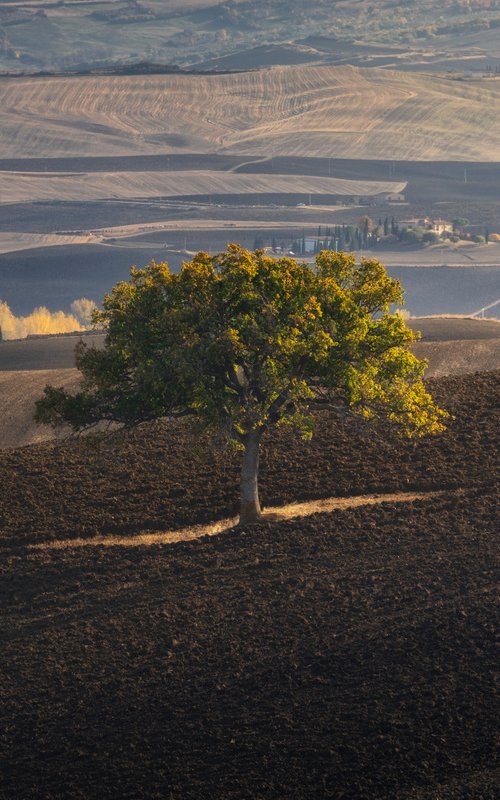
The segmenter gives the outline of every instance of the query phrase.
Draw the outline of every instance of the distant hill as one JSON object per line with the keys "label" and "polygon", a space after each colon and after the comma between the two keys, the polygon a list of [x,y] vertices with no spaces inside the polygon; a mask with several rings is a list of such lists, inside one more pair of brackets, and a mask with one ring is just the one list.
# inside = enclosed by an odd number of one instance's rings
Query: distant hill
{"label": "distant hill", "polygon": [[237,74],[201,76],[184,74],[70,77],[39,79],[20,78],[0,81],[0,136],[3,158],[146,154],[176,152],[339,157],[345,158],[496,161],[500,150],[500,79],[458,80],[452,76],[437,76],[384,69],[298,65]]}
{"label": "distant hill", "polygon": [[[500,21],[500,9],[496,2],[441,0],[438,10],[434,0],[419,0],[398,4],[391,0],[311,0],[305,4],[302,0],[158,0],[81,0],[69,3],[40,0],[28,4],[21,0],[10,0],[0,5],[0,70],[64,70],[145,61],[191,65],[246,53],[245,64],[235,62],[236,68],[273,64],[291,63],[289,45],[308,37],[345,43],[348,63],[356,63],[358,46],[401,46],[408,65],[428,62],[427,56],[438,53],[443,62],[455,55],[458,69],[470,68],[469,59],[479,66],[497,66],[500,55],[494,41]],[[316,56],[327,61],[335,60],[338,54],[321,45]],[[271,56],[258,50],[271,45],[279,46]]]}

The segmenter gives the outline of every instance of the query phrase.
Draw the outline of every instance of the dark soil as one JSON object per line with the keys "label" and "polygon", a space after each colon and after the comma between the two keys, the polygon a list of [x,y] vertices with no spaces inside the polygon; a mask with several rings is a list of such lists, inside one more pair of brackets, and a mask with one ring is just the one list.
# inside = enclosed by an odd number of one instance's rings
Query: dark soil
{"label": "dark soil", "polygon": [[262,495],[267,505],[300,499],[398,489],[446,489],[442,496],[407,504],[384,504],[230,531],[220,536],[166,546],[31,550],[28,544],[97,533],[171,527],[225,516],[236,505],[237,462],[226,455],[192,449],[185,425],[149,425],[105,445],[85,441],[29,447],[0,453],[3,597],[1,758],[5,764],[1,800],[131,799],[186,800],[317,800],[324,798],[359,800],[492,800],[497,797],[493,741],[495,714],[492,677],[494,668],[493,546],[497,529],[498,373],[434,380],[433,395],[456,416],[445,436],[412,444],[355,430],[352,425],[321,414],[314,442],[306,446],[280,434],[266,444],[262,466]]}
{"label": "dark soil", "polygon": [[[0,452],[0,479],[2,487],[0,502],[0,536],[13,544],[121,531],[162,530],[215,520],[238,512],[239,455],[210,448],[199,438],[190,421],[161,421],[143,425],[128,434],[115,434],[110,441],[88,437]],[[500,421],[498,402],[499,372],[443,378],[429,382],[436,401],[454,416],[445,434],[416,441],[404,440],[386,431],[377,431],[350,417],[342,419],[327,411],[318,415],[314,438],[307,444],[284,430],[275,431],[263,440],[260,476],[261,500],[266,507],[307,499],[401,490],[430,490],[494,485],[499,469],[497,456]]]}

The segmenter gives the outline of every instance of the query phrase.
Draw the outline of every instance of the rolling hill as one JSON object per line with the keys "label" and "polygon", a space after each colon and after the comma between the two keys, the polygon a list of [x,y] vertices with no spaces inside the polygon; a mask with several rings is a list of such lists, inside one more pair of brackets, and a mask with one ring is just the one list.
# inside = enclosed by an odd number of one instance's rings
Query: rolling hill
{"label": "rolling hill", "polygon": [[353,67],[291,66],[253,72],[222,75],[164,75],[121,77],[16,78],[0,80],[0,142],[3,158],[56,157],[80,155],[125,155],[184,152],[341,157],[345,158],[495,161],[500,151],[500,81],[494,78],[466,81],[417,73]]}
{"label": "rolling hill", "polygon": [[[497,31],[500,20],[498,4],[489,0],[441,0],[437,14],[435,0],[417,0],[398,4],[391,0],[293,0],[126,0],[79,0],[75,2],[53,2],[49,0],[6,0],[0,4],[0,67],[15,73],[24,70],[57,70],[122,67],[146,58],[157,63],[183,66],[210,62],[223,68],[228,62],[238,69],[249,65],[254,68],[275,63],[300,63],[304,60],[339,63],[347,52],[350,63],[364,62],[370,48],[376,60],[364,65],[387,63],[387,55],[399,48],[408,67],[420,69],[436,57],[446,63],[463,69],[479,62],[486,66],[489,59],[498,57]],[[314,41],[303,46],[303,37]],[[316,50],[314,42],[323,39]]]}
{"label": "rolling hill", "polygon": [[265,194],[316,194],[348,196],[370,195],[403,192],[406,182],[376,181],[354,181],[342,179],[292,175],[262,175],[215,171],[132,172],[64,175],[39,173],[31,174],[0,173],[0,203],[28,202],[32,200],[87,201],[103,198],[177,197],[190,196]]}
{"label": "rolling hill", "polygon": [[[498,408],[498,372],[434,380],[432,394],[453,416],[445,434],[410,443],[360,427],[327,411],[318,415],[317,435],[307,444],[281,429],[267,438],[261,458],[261,495],[267,508],[301,500],[345,497],[344,509],[297,519],[280,519],[168,545],[169,533],[226,518],[238,504],[238,455],[207,449],[184,420],[148,424],[104,444],[86,439],[41,444],[0,452],[0,545],[2,564],[2,673],[1,800],[40,798],[47,800],[151,800],[155,798],[206,800],[353,798],[357,800],[496,800],[498,784],[494,742],[498,726],[493,699],[495,674],[495,534],[498,529]],[[353,507],[353,495],[368,495],[375,503]]]}

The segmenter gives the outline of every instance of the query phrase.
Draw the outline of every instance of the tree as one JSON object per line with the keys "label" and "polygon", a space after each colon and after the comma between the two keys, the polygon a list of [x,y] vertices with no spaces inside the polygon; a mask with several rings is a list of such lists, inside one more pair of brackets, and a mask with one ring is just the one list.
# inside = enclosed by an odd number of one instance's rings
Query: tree
{"label": "tree", "polygon": [[404,228],[400,230],[398,234],[400,241],[404,242],[408,244],[416,244],[422,242],[423,237],[426,230],[420,227],[416,227],[414,228]]}
{"label": "tree", "polygon": [[469,224],[469,220],[465,218],[455,218],[452,222],[453,227],[453,231],[458,233],[461,238],[464,232],[464,228]]}
{"label": "tree", "polygon": [[375,260],[363,260],[357,267],[354,256],[326,251],[317,254],[315,267],[286,257],[275,259],[261,251],[251,252],[230,244],[226,251],[214,256],[200,252],[175,275],[166,264],[151,264],[142,270],[132,269],[130,282],[121,282],[104,298],[102,311],[95,312],[94,324],[106,330],[105,348],[100,350],[79,343],[75,359],[83,377],[81,388],[75,395],[49,385],[37,403],[36,418],[39,423],[69,423],[76,432],[104,420],[130,425],[166,416],[195,415],[208,430],[216,432],[242,450],[240,522],[245,523],[259,518],[258,471],[260,440],[273,425],[291,425],[304,437],[312,436],[314,407],[327,406],[347,410],[367,420],[387,419],[410,437],[442,431],[445,413],[436,407],[421,381],[426,362],[419,361],[407,348],[415,337],[400,316],[388,313],[389,304],[402,302],[401,285],[387,275],[384,266]]}
{"label": "tree", "polygon": [[442,241],[440,236],[434,231],[425,231],[422,236],[422,242],[430,244],[434,244],[438,243]]}
{"label": "tree", "polygon": [[368,215],[363,215],[358,222],[357,228],[361,235],[363,244],[366,246],[368,239],[369,234],[370,234],[374,227],[373,221]]}

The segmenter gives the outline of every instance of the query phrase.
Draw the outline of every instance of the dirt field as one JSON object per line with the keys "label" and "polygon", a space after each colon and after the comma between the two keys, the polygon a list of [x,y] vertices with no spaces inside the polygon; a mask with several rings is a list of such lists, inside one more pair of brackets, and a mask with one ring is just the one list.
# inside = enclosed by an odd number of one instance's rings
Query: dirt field
{"label": "dirt field", "polygon": [[49,427],[35,425],[33,418],[35,400],[42,396],[45,385],[63,386],[69,390],[74,390],[79,383],[81,375],[76,369],[57,369],[25,371],[0,371],[0,448],[7,448],[18,447],[53,438],[57,434]]}
{"label": "dirt field", "polygon": [[[234,512],[237,495],[237,458],[230,458],[227,453],[204,453],[204,447],[194,448],[189,445],[189,425],[159,422],[151,427],[141,427],[125,438],[120,436],[107,447],[88,438],[0,452],[0,474],[4,493],[0,507],[5,533],[13,541],[21,533],[32,541],[73,536],[182,526],[226,517]],[[482,373],[476,376],[452,376],[430,381],[437,398],[456,418],[443,439],[430,438],[416,444],[375,436],[353,421],[341,425],[328,415],[322,415],[311,444],[291,443],[284,433],[275,435],[276,447],[264,448],[262,475],[262,499],[266,506],[312,498],[382,491],[464,488],[472,485],[493,485],[498,466],[495,449],[498,434],[497,413],[497,373]],[[28,475],[31,488],[27,494],[21,475]]]}
{"label": "dirt field", "polygon": [[37,446],[0,453],[3,622],[2,627],[2,800],[151,800],[244,800],[316,800],[321,797],[357,800],[495,800],[498,776],[493,743],[497,719],[493,702],[494,643],[493,542],[498,523],[495,492],[499,424],[495,417],[500,373],[439,380],[432,385],[436,398],[456,416],[445,436],[413,445],[356,434],[327,415],[321,418],[316,439],[307,447],[282,437],[264,450],[261,491],[266,505],[329,495],[393,491],[443,491],[440,496],[407,503],[373,505],[247,528],[200,540],[167,545],[50,549],[54,540],[179,527],[226,515],[236,501],[236,464],[216,454],[196,453],[188,444],[185,425],[145,427],[108,448],[83,442]]}

